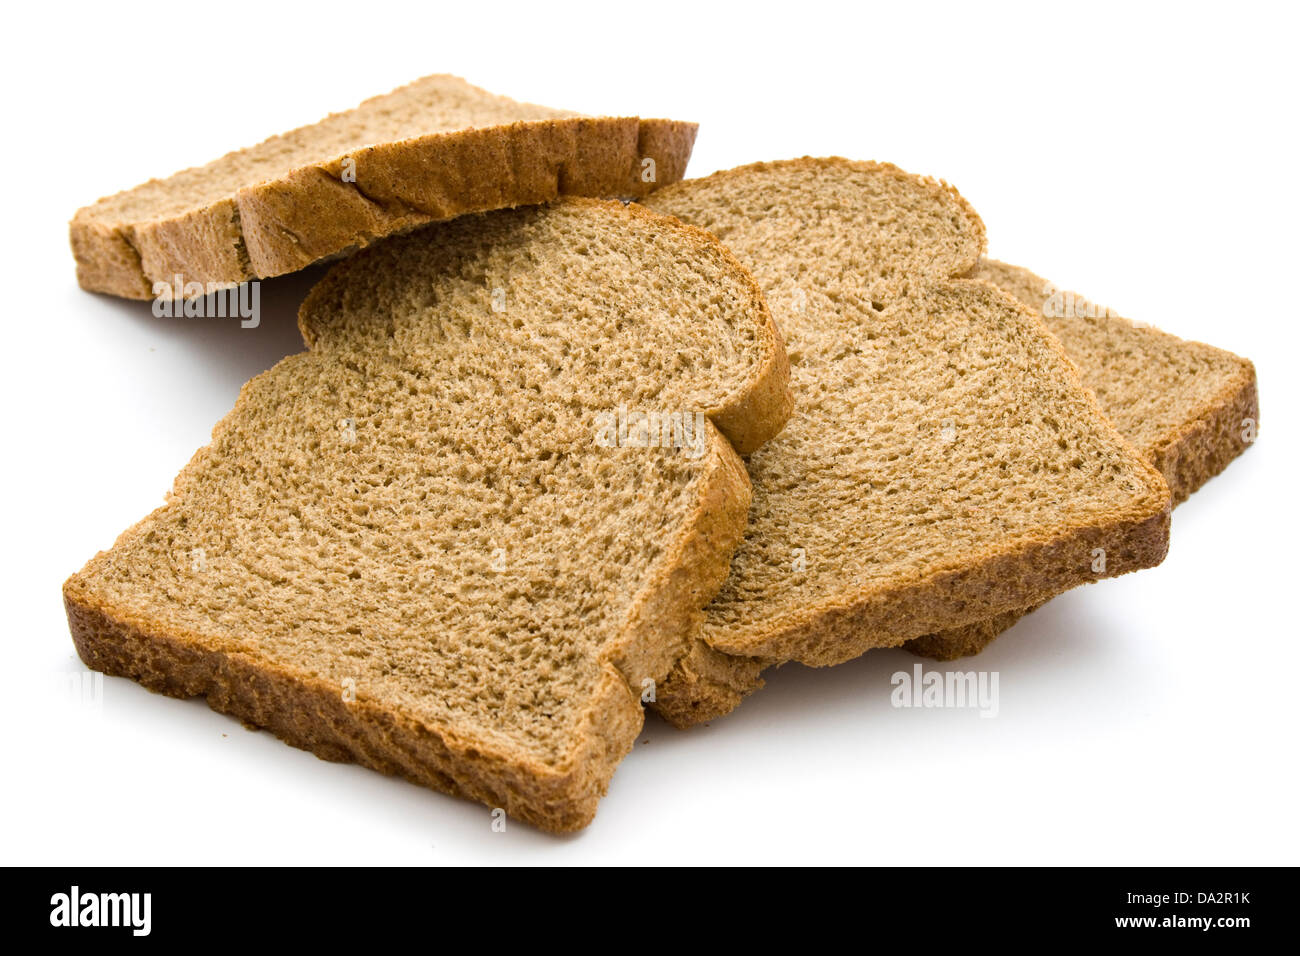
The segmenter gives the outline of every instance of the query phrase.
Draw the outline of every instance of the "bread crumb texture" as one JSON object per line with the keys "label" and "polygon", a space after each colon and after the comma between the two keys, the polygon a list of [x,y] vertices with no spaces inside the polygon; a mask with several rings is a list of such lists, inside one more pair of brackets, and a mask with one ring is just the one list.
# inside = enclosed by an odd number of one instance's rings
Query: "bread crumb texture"
{"label": "bread crumb texture", "polygon": [[[1164,475],[1177,506],[1250,446],[1258,433],[1259,407],[1255,368],[1249,360],[1202,343],[1180,339],[1150,326],[1128,320],[1021,267],[983,258],[974,276],[1003,289],[1040,314],[1078,368],[1084,384],[1096,395],[1104,412],[1121,433]],[[939,632],[908,642],[908,650],[945,661],[977,653],[1027,613],[1026,609],[956,629]]]}
{"label": "bread crumb texture", "polygon": [[737,660],[738,673],[719,681],[722,661],[702,651],[683,660],[658,698],[660,711],[677,724],[695,723],[731,710],[761,667],[791,659],[818,666],[839,663],[867,651],[1027,607],[1080,583],[1157,564],[1167,551],[1169,492],[1163,480],[1114,430],[1039,317],[988,283],[960,278],[976,268],[986,239],[979,217],[951,187],[886,165],[831,158],[752,165],[667,187],[644,202],[716,234],[756,276],[786,340],[798,410],[781,435],[747,459],[755,494],[750,524],[720,593],[708,607],[700,636],[709,649]]}
{"label": "bread crumb texture", "polygon": [[[233,409],[177,479],[169,500],[66,582],[65,597],[74,638],[86,664],[180,696],[205,694],[211,704],[330,759],[346,759],[485,802],[547,829],[569,830],[585,825],[642,722],[640,700],[647,681],[663,681],[724,575],[750,503],[749,484],[733,443],[755,447],[779,430],[791,408],[784,351],[756,285],[713,237],[634,206],[566,199],[551,205],[469,216],[380,243],[335,267],[310,293],[299,314],[308,349],[247,383]],[[612,409],[683,413],[686,441],[600,440]]]}

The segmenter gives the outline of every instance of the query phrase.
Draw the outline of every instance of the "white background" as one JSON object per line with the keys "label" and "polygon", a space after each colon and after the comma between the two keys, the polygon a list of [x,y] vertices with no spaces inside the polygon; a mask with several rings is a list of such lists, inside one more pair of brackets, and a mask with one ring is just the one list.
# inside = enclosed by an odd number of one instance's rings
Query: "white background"
{"label": "white background", "polygon": [[[743,4],[721,13],[702,3],[524,4],[386,5],[371,0],[337,7],[224,3],[201,15],[196,4],[92,4],[75,13],[36,3],[6,9],[4,470],[4,785],[0,793],[0,863],[778,863],[1297,863],[1297,698],[1300,662],[1295,619],[1297,338],[1296,7],[1088,4],[1073,16],[1036,4]],[[1171,555],[1160,568],[1075,591],[1048,604],[971,663],[1000,674],[1000,714],[891,709],[889,677],[918,659],[886,650],[829,671],[786,666],[733,715],[688,733],[651,719],[586,832],[558,839],[517,824],[493,834],[487,810],[354,767],[329,764],[191,703],[156,696],[123,679],[105,679],[100,706],[80,704],[67,689],[80,667],[69,638],[58,591],[64,578],[155,505],[249,376],[299,348],[293,310],[315,274],[263,284],[263,326],[152,317],[148,303],[117,301],[77,289],[65,222],[97,197],[217,156],[432,72],[455,72],[497,93],[591,113],[663,115],[701,122],[692,175],[751,161],[828,153],[884,160],[955,183],[987,222],[991,255],[1024,265],[1134,317],[1253,358],[1261,381],[1260,443],[1175,513]]]}

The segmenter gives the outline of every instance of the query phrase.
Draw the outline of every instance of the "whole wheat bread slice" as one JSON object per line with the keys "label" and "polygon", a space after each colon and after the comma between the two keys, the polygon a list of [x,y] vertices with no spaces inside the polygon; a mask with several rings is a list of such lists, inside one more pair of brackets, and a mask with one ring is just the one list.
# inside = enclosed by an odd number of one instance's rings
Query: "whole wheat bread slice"
{"label": "whole wheat bread slice", "polygon": [[[205,695],[209,704],[330,760],[350,760],[489,805],[550,830],[585,826],[642,723],[641,699],[684,652],[702,607],[719,587],[745,520],[751,490],[737,451],[752,452],[779,430],[791,409],[785,352],[756,284],[714,237],[634,206],[574,198],[543,206],[469,216],[377,244],[336,266],[306,297],[299,318],[308,349],[248,382],[233,409],[177,479],[168,501],[69,579],[63,589],[72,636],[86,665],[176,696]],[[635,415],[651,413],[682,416],[657,430]]]}
{"label": "whole wheat bread slice", "polygon": [[864,652],[1024,608],[1079,584],[1157,564],[1168,550],[1169,491],[1159,473],[1118,436],[1039,317],[985,282],[954,279],[975,269],[984,245],[984,225],[952,188],[882,164],[806,159],[748,166],[666,188],[647,198],[647,205],[713,232],[747,265],[762,287],[788,345],[797,409],[786,430],[747,461],[754,492],[751,521],[722,590],[707,609],[700,640],[659,693],[657,709],[674,724],[687,725],[730,711],[766,665],[792,660],[819,666],[840,663]]}
{"label": "whole wheat bread slice", "polygon": [[134,298],[172,298],[178,284],[221,287],[295,271],[319,260],[363,246],[380,237],[465,213],[548,201],[560,195],[634,197],[682,178],[693,146],[696,124],[628,117],[584,117],[568,111],[521,103],[483,91],[454,76],[434,75],[364,102],[358,107],[229,154],[209,164],[150,181],[78,210],[69,227],[79,283],[87,290]]}
{"label": "whole wheat bread slice", "polygon": [[[1120,431],[1164,475],[1176,506],[1222,470],[1251,444],[1258,430],[1259,409],[1255,370],[1251,361],[1212,346],[1185,340],[1123,318],[1020,267],[983,258],[975,276],[1010,293],[1040,314],[1078,367],[1084,383],[1096,394],[1103,410]],[[924,656],[948,660],[978,652],[1027,612],[1021,611],[910,641],[906,648]]]}

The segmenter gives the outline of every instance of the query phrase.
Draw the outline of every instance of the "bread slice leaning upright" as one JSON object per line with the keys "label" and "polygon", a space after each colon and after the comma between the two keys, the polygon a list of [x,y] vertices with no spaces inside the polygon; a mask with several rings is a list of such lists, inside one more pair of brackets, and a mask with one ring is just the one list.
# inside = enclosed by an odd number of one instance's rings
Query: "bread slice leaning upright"
{"label": "bread slice leaning upright", "polygon": [[657,698],[661,714],[681,726],[724,714],[760,683],[761,668],[791,660],[817,666],[841,663],[864,652],[1032,605],[1079,584],[1157,564],[1167,552],[1170,493],[1159,473],[1119,436],[1037,315],[985,282],[955,279],[976,267],[984,245],[984,225],[954,189],[886,165],[834,159],[805,159],[743,167],[666,188],[645,200],[649,206],[715,233],[757,277],[786,340],[797,407],[786,431],[747,460],[754,491],[751,521],[722,590],[708,607],[697,646],[676,668]]}
{"label": "bread slice leaning upright", "polygon": [[[1104,412],[1117,428],[1165,477],[1176,507],[1252,444],[1258,431],[1259,407],[1255,369],[1250,360],[1202,343],[1185,340],[1119,316],[1020,267],[983,258],[974,277],[998,286],[1038,313],[1077,366],[1084,384],[1096,394]],[[920,655],[947,661],[978,652],[1028,612],[1023,610],[909,641],[905,648]]]}
{"label": "bread slice leaning upright", "polygon": [[254,379],[176,481],[170,499],[67,581],[63,591],[73,638],[86,665],[176,696],[205,695],[209,704],[330,760],[350,760],[489,805],[549,830],[585,826],[643,721],[641,699],[685,651],[699,612],[721,583],[745,522],[751,491],[740,459],[779,432],[791,409],[786,356],[758,287],[715,238],[632,205],[567,199],[551,205],[469,216],[378,244],[336,266],[306,297],[299,320],[308,348]]}
{"label": "bread slice leaning upright", "polygon": [[324,258],[361,247],[381,237],[465,213],[544,202],[562,195],[618,198],[639,196],[683,177],[696,134],[696,124],[634,117],[591,117],[496,96],[453,76],[433,75],[364,102],[360,106],[228,154],[212,162],[112,195],[78,211],[69,226],[79,283],[87,290],[134,298],[191,298],[205,291],[292,272]]}

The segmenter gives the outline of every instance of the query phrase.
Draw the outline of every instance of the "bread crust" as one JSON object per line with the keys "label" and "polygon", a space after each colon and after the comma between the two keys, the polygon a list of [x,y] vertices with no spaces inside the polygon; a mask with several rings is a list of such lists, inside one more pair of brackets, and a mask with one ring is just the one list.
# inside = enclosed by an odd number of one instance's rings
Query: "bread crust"
{"label": "bread crust", "polygon": [[[138,299],[155,298],[155,282],[168,286],[162,297],[170,298],[174,278],[222,287],[293,272],[327,257],[360,248],[381,237],[466,213],[545,202],[561,196],[636,197],[683,177],[698,126],[693,123],[631,117],[573,117],[444,132],[366,147],[295,169],[273,180],[247,187],[203,207],[161,220],[104,223],[94,217],[94,205],[79,210],[70,223],[70,243],[77,265],[78,282],[85,290]],[[642,182],[641,158],[655,159],[655,182]],[[343,180],[344,161],[354,159],[356,182]]]}
{"label": "bread crust", "polygon": [[746,696],[763,687],[765,683],[761,676],[764,665],[759,659],[723,654],[701,640],[696,640],[688,653],[675,664],[665,684],[669,691],[656,702],[654,709],[659,716],[678,729],[685,729],[726,715],[739,706]]}
{"label": "bread crust", "polygon": [[[1169,512],[1167,504],[1149,516],[1117,515],[1101,524],[1081,527],[1051,539],[1039,539],[1005,552],[985,555],[978,565],[967,570],[939,572],[886,594],[867,598],[849,596],[839,603],[806,610],[799,618],[782,623],[763,637],[761,654],[748,654],[772,664],[792,660],[812,666],[830,666],[848,661],[871,649],[900,645],[907,636],[925,634],[935,620],[982,620],[992,613],[1022,609],[1048,593],[1059,593],[1097,578],[1090,570],[1094,548],[1107,551],[1107,577],[1157,565],[1168,550]],[[730,652],[722,642],[714,642],[719,651]],[[738,646],[736,652],[743,655],[746,648]]]}
{"label": "bread crust", "polygon": [[1147,451],[1152,463],[1162,472],[1171,489],[1174,505],[1181,503],[1211,479],[1219,474],[1253,442],[1243,439],[1246,418],[1253,420],[1257,430],[1259,418],[1258,388],[1255,367],[1249,360],[1242,358],[1238,374],[1190,420],[1167,438]]}

